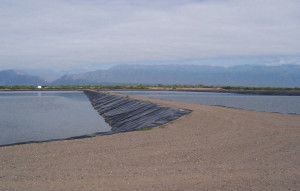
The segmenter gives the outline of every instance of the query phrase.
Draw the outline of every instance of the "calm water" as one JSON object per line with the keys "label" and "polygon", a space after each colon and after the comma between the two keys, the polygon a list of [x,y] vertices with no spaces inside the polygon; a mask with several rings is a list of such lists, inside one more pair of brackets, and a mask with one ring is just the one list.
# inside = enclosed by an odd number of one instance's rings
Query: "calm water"
{"label": "calm water", "polygon": [[276,96],[254,95],[249,95],[229,93],[202,92],[195,92],[173,91],[113,91],[124,94],[140,96],[156,98],[166,100],[170,100],[174,101],[192,103],[210,105],[217,105],[229,107],[260,111],[271,112],[287,113],[300,114],[300,96]]}
{"label": "calm water", "polygon": [[80,91],[70,91],[28,92],[17,91],[15,92],[0,92],[0,145],[32,141],[41,141],[55,139],[63,139],[75,136],[90,134],[98,132],[105,132],[110,131],[111,127],[105,123],[103,118],[95,111],[85,94]]}

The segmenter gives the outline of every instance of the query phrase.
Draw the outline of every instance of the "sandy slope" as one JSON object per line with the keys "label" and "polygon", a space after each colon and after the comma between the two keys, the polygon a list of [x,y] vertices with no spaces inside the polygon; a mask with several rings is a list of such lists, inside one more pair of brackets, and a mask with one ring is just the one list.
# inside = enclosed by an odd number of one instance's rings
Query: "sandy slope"
{"label": "sandy slope", "polygon": [[[165,128],[156,128],[152,130],[125,133],[86,139],[22,145],[5,147],[0,147],[0,190],[29,190],[33,191],[50,190],[188,190],[300,190],[300,115],[290,115],[249,111],[193,104],[177,103],[168,101],[152,100],[154,102],[165,105],[195,110],[189,115],[181,118],[172,123],[167,124]],[[150,98],[140,98],[146,100]]]}

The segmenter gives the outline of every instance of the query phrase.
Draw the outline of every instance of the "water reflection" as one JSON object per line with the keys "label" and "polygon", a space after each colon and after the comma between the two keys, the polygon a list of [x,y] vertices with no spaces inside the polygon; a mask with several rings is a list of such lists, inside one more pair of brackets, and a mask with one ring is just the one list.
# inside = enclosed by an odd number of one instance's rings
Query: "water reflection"
{"label": "water reflection", "polygon": [[19,91],[13,92],[0,92],[0,98],[3,97],[47,97],[51,96],[58,97],[62,97],[73,100],[80,101],[86,101],[86,96],[81,92],[83,91]]}
{"label": "water reflection", "polygon": [[239,108],[249,110],[263,111],[270,112],[288,113],[295,114],[300,114],[300,96],[279,96],[257,95],[252,95],[229,93],[203,92],[172,91],[113,91],[118,93],[132,95],[141,96],[174,101],[200,104],[220,106]]}
{"label": "water reflection", "polygon": [[80,91],[51,91],[47,92],[43,91],[29,92],[15,91],[17,92],[0,92],[0,145],[12,144],[15,143],[33,141],[43,141],[55,139],[65,139],[70,137],[79,136],[101,132],[107,132],[112,129],[94,109],[85,94]]}

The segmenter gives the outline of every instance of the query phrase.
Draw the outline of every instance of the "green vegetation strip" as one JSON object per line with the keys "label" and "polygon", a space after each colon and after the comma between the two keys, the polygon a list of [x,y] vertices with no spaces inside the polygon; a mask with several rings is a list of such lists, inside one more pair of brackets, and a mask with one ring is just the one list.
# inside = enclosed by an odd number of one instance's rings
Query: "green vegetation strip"
{"label": "green vegetation strip", "polygon": [[[46,90],[67,90],[94,89],[102,90],[109,89],[138,89],[145,90],[153,88],[171,89],[175,90],[181,88],[213,88],[222,90],[282,90],[280,91],[287,90],[300,90],[300,87],[289,88],[285,87],[255,87],[233,86],[216,86],[194,85],[165,85],[161,84],[155,85],[146,85],[141,84],[137,85],[87,85],[83,86],[77,85],[71,85],[49,86],[43,86],[41,89]],[[13,90],[41,90],[36,86],[30,86],[16,85],[14,86],[0,86],[0,89]]]}
{"label": "green vegetation strip", "polygon": [[141,128],[137,130],[139,131],[148,131],[153,129],[153,127],[141,127]]}

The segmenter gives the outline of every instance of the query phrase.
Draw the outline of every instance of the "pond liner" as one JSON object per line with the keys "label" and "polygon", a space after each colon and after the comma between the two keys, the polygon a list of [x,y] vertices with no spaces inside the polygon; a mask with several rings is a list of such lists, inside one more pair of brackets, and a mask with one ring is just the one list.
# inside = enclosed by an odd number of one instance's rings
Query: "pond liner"
{"label": "pond liner", "polygon": [[164,107],[150,102],[138,100],[120,96],[108,94],[108,93],[85,90],[84,93],[86,94],[95,110],[97,111],[112,128],[111,133],[125,132],[130,131],[138,130],[144,127],[153,127],[162,125],[177,119],[182,116],[188,114],[192,112],[191,110],[175,108],[176,107]]}

